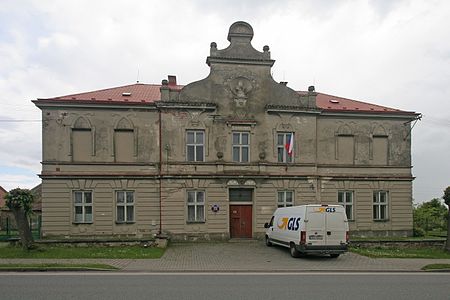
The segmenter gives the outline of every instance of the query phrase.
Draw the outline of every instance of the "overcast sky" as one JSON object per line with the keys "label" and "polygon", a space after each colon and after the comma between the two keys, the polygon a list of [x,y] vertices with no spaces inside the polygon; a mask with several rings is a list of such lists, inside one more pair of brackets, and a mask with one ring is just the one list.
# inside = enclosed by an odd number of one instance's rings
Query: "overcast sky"
{"label": "overcast sky", "polygon": [[450,1],[393,1],[334,1],[318,0],[304,1],[230,0],[217,2],[208,0],[188,1],[150,1],[40,0],[36,1],[0,0],[0,185],[9,190],[18,186],[31,188],[40,182],[41,138],[40,110],[29,101],[38,98],[52,97],[136,83],[137,78],[141,83],[158,83],[169,75],[176,75],[181,85],[207,77],[209,70],[205,63],[211,41],[216,41],[220,50],[228,45],[226,38],[230,24],[239,20],[250,22],[255,33],[252,43],[261,52],[264,45],[269,45],[272,57],[276,60],[273,70],[274,80],[288,82],[288,86],[296,90],[306,90],[309,85],[315,85],[317,91],[334,95],[422,113],[424,118],[417,123],[412,131],[413,147],[414,202],[421,202],[442,196],[444,188],[450,185]]}

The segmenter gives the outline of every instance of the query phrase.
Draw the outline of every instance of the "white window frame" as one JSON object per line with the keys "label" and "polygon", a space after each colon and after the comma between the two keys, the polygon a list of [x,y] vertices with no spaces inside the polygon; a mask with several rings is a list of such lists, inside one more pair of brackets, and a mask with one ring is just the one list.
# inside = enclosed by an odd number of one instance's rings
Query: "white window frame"
{"label": "white window frame", "polygon": [[338,191],[338,204],[342,205],[344,207],[347,217],[348,220],[354,220],[354,191],[348,190],[342,190]]}
{"label": "white window frame", "polygon": [[[284,190],[282,191],[278,191],[277,194],[277,207],[289,207],[294,206],[294,191],[290,190]],[[291,202],[289,202],[287,201],[288,197],[287,198],[288,194],[290,194]],[[281,202],[280,200],[281,197]]]}
{"label": "white window frame", "polygon": [[[205,161],[205,141],[206,135],[204,130],[186,130],[186,161],[193,162],[201,162]],[[193,146],[194,153],[193,151],[194,158],[193,160],[189,160],[189,148]],[[198,147],[202,147],[202,159],[197,158],[197,149]],[[193,133],[194,134],[194,138],[193,143],[189,143],[188,141],[188,137],[189,133]],[[197,138],[198,137],[196,136],[201,134],[203,138],[203,143],[198,143],[196,142]]]}
{"label": "white window frame", "polygon": [[[292,132],[277,132],[276,140],[277,154],[277,162],[282,163],[293,163],[294,159],[293,155],[289,156],[286,148],[285,147],[287,140],[288,135],[294,136],[293,135],[295,134]],[[280,136],[283,136],[282,144],[281,146],[278,142]],[[280,158],[279,153],[281,149],[282,151],[282,159],[280,162]]]}
{"label": "white window frame", "polygon": [[[376,221],[385,221],[389,220],[389,192],[384,190],[380,190],[378,191],[374,191],[373,194],[373,220]],[[384,218],[381,217],[382,213],[383,209],[384,211]],[[384,198],[384,202],[382,202],[381,199]],[[381,197],[381,195],[384,195],[384,197]]]}
{"label": "white window frame", "polygon": [[[89,190],[75,190],[77,191],[73,191],[73,196],[74,212],[73,216],[74,220],[74,223],[83,223],[90,224],[94,222],[93,218],[94,214],[93,209],[93,192]],[[77,194],[81,194],[81,202],[77,202]],[[89,193],[90,195],[90,202],[86,202],[87,197],[86,197]],[[81,214],[77,214],[77,208],[81,208]],[[77,215],[81,215],[81,220],[77,219]],[[91,214],[86,211],[90,210]],[[87,216],[89,216],[90,215],[90,220]]]}
{"label": "white window frame", "polygon": [[[205,210],[206,194],[204,190],[188,190],[186,194],[187,216],[187,222],[190,223],[201,223],[205,222]],[[191,217],[189,211],[193,206],[193,210],[194,214],[193,218]],[[203,210],[202,211],[202,216],[198,215],[199,209]],[[193,201],[189,201],[190,197],[190,194]],[[200,194],[204,195],[200,198],[199,196]]]}
{"label": "white window frame", "polygon": [[[134,191],[124,190],[120,190],[122,191],[116,191],[116,223],[134,223],[135,221],[135,202]],[[124,218],[123,220],[119,220],[119,208],[123,208]],[[132,209],[132,219],[128,219],[128,211]],[[123,202],[119,202],[119,194],[123,194]],[[131,201],[129,202],[128,203],[129,197],[128,197],[130,194],[131,196]]]}
{"label": "white window frame", "polygon": [[[232,134],[232,156],[233,162],[245,163],[250,161],[250,132],[244,131],[233,131]],[[243,149],[247,149],[247,160],[243,160]],[[238,151],[238,158],[236,161],[234,155],[235,149],[239,150]],[[246,135],[247,137],[247,144],[243,144],[243,136]],[[238,135],[238,142],[236,145],[234,142],[235,138],[235,135]]]}

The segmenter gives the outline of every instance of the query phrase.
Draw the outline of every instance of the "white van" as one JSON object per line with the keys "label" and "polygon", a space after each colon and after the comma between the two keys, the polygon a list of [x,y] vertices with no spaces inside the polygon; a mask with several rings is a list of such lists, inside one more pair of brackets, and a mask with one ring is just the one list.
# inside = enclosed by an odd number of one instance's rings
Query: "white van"
{"label": "white van", "polygon": [[347,251],[348,247],[348,223],[345,210],[341,205],[334,205],[313,204],[306,205],[278,208],[274,213],[269,223],[265,223],[264,227],[267,228],[265,240],[267,246],[274,244],[290,248],[291,257],[298,257],[307,254],[328,254],[334,258]]}

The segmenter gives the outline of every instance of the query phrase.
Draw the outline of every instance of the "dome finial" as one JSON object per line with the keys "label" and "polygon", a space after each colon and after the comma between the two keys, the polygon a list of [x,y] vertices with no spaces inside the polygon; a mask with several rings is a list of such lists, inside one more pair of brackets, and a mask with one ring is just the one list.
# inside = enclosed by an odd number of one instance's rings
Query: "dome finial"
{"label": "dome finial", "polygon": [[252,39],[254,34],[251,25],[243,21],[238,21],[234,23],[233,23],[230,27],[227,39],[231,42],[236,39],[243,40],[250,42]]}

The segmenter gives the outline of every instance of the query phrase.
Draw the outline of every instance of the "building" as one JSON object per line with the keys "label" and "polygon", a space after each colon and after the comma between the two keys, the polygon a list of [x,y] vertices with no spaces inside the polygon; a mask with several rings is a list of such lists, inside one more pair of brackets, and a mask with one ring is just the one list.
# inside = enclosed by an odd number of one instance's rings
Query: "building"
{"label": "building", "polygon": [[254,29],[244,21],[231,24],[228,35],[229,47],[220,50],[213,41],[206,61],[210,69],[209,77],[183,86],[178,85],[175,76],[170,76],[160,84],[135,84],[96,91],[33,101],[42,111],[43,144],[42,179],[42,233],[44,237],[129,237],[142,238],[162,233],[177,239],[218,239],[263,237],[263,225],[277,207],[313,203],[340,203],[346,207],[352,235],[408,236],[412,234],[411,124],[420,114],[319,93],[311,85],[306,92],[292,90],[284,82],[276,83],[270,75],[274,61],[266,45],[260,53],[251,44]]}
{"label": "building", "polygon": [[4,197],[6,196],[7,192],[1,185],[0,188],[0,209],[4,207],[6,202],[5,198]]}

